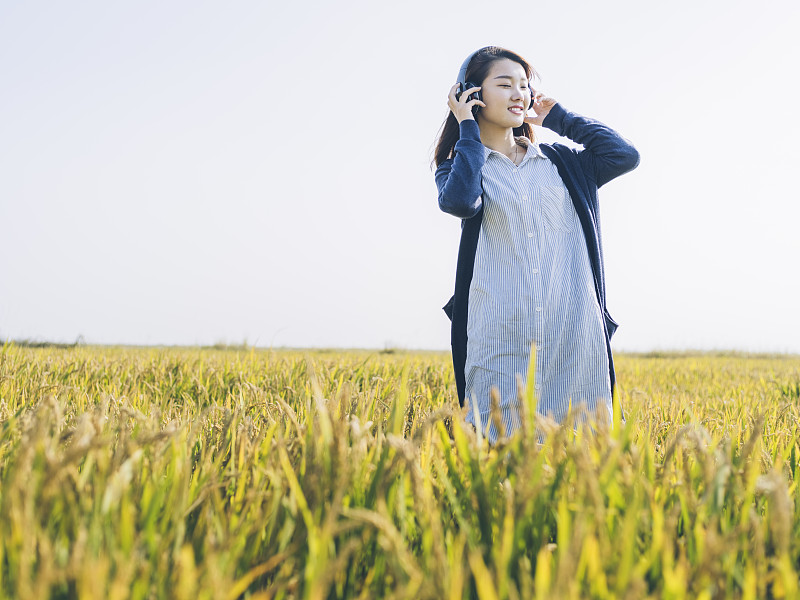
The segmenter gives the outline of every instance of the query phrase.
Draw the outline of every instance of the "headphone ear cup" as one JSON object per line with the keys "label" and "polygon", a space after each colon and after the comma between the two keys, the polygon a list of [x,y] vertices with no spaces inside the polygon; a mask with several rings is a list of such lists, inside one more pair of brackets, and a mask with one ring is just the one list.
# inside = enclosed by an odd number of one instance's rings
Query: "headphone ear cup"
{"label": "headphone ear cup", "polygon": [[528,86],[531,93],[531,100],[528,108],[529,110],[533,108],[534,106],[534,94],[535,94],[533,89],[530,85]]}
{"label": "headphone ear cup", "polygon": [[[472,92],[466,101],[472,100],[473,99],[477,99],[482,101],[481,91],[480,90]],[[477,84],[468,81],[463,84],[462,91],[474,87],[478,87]]]}
{"label": "headphone ear cup", "polygon": [[[482,95],[480,90],[472,92],[469,96],[465,101],[467,102],[471,100],[476,99],[482,102]],[[470,88],[478,87],[478,85],[468,81],[463,84],[463,86],[460,91],[464,91]],[[473,116],[476,116],[479,111],[482,107],[478,105],[473,105],[472,110]],[[460,93],[456,96],[460,95]]]}

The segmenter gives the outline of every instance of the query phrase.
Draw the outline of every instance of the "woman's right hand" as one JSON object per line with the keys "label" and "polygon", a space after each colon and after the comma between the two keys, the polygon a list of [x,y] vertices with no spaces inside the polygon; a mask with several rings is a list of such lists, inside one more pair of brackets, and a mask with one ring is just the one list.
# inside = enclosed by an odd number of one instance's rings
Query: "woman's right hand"
{"label": "woman's right hand", "polygon": [[448,105],[459,123],[466,119],[474,119],[472,109],[475,105],[486,107],[485,103],[475,98],[465,101],[473,93],[481,89],[479,86],[466,89],[460,96],[460,100],[456,98],[456,93],[460,84],[456,83],[451,88],[448,98]]}

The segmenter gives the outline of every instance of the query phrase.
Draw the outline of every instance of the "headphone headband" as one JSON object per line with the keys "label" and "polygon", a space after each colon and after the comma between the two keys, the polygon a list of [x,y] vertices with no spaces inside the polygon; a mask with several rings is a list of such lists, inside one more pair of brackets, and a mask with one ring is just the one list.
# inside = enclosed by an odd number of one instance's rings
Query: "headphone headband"
{"label": "headphone headband", "polygon": [[470,63],[473,57],[480,52],[487,49],[493,46],[486,46],[479,49],[470,54],[463,63],[459,71],[457,82],[462,84],[462,87],[466,82],[466,74]]}

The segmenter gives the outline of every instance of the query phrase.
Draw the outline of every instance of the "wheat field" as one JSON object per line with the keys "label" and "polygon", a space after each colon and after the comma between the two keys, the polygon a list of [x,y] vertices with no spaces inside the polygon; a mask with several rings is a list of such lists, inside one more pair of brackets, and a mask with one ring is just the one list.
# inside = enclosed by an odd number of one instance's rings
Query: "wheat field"
{"label": "wheat field", "polygon": [[800,565],[800,491],[798,487],[800,357],[705,354],[616,356],[619,396],[626,419],[586,427],[558,426],[536,414],[535,398],[521,388],[522,431],[492,447],[461,419],[448,353],[434,353],[72,347],[39,348],[5,344],[0,352],[0,598],[324,599],[329,598],[497,599],[538,598],[799,598]]}

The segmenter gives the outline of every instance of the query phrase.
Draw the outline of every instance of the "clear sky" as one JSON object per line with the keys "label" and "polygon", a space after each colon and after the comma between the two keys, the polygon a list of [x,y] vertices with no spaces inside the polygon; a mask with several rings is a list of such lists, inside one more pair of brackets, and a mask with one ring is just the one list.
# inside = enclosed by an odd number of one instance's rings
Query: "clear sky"
{"label": "clear sky", "polygon": [[[524,55],[544,77],[538,86],[568,109],[607,123],[633,142],[641,154],[641,166],[600,190],[609,311],[621,325],[612,343],[616,350],[711,349],[800,352],[800,237],[798,78],[800,4],[794,1],[560,2],[515,3],[346,0],[339,2],[104,2],[39,3],[4,0],[0,6],[0,338],[135,344],[249,343],[263,346],[449,348],[449,322],[440,308],[452,294],[460,221],[439,211],[431,163],[436,135],[447,113],[447,94],[465,57],[483,45],[501,45]],[[537,128],[541,141],[556,141],[556,134]]]}

